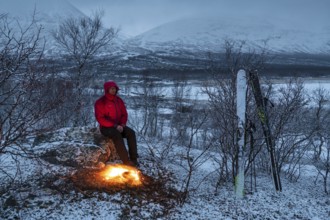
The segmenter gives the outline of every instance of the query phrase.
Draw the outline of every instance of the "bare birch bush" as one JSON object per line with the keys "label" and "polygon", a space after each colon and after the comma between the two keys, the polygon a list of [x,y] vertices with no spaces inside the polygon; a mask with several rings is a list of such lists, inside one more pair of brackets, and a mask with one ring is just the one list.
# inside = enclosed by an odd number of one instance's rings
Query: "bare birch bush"
{"label": "bare birch bush", "polygon": [[[19,21],[3,16],[0,20],[0,128],[1,132],[0,139],[0,156],[5,155],[15,162],[17,166],[11,163],[11,172],[6,172],[5,166],[6,160],[1,161],[0,168],[2,174],[1,184],[7,180],[14,181],[19,175],[19,157],[34,157],[26,138],[54,129],[56,126],[56,122],[53,117],[63,100],[62,92],[58,89],[58,93],[48,93],[50,89],[54,88],[53,82],[54,78],[54,74],[49,74],[45,65],[43,55],[45,42],[41,38],[42,27],[37,24],[33,19],[28,25],[22,25]],[[17,172],[14,172],[15,168]]]}
{"label": "bare birch bush", "polygon": [[311,153],[309,156],[311,163],[314,165],[318,172],[317,180],[318,176],[321,176],[323,179],[323,185],[325,193],[328,193],[328,181],[330,174],[330,111],[330,95],[328,91],[323,88],[318,88],[312,92],[310,99],[311,101],[311,115],[311,119],[309,122],[309,126],[315,127],[314,135],[310,137],[310,142],[311,144],[309,149]]}
{"label": "bare birch bush", "polygon": [[66,58],[73,63],[73,73],[70,73],[70,77],[75,89],[74,91],[73,98],[74,102],[71,103],[74,114],[70,114],[72,117],[72,122],[74,126],[82,125],[86,125],[93,121],[92,112],[93,107],[92,99],[88,97],[89,93],[85,90],[91,85],[92,80],[96,77],[96,73],[87,71],[87,68],[98,53],[103,49],[110,45],[110,44],[115,38],[119,30],[112,28],[107,29],[103,27],[102,20],[102,12],[97,12],[91,17],[81,17],[79,18],[71,17],[63,21],[57,29],[52,33],[53,37],[59,46],[64,49]]}
{"label": "bare birch bush", "polygon": [[309,145],[309,138],[313,133],[313,128],[311,127],[306,128],[302,125],[309,119],[302,116],[307,116],[307,108],[308,100],[303,82],[296,79],[292,79],[277,89],[273,89],[268,93],[273,93],[268,97],[274,105],[269,110],[270,121],[273,132],[273,136],[276,147],[275,151],[279,170],[285,171],[289,176],[292,179],[299,177],[299,165]]}
{"label": "bare birch bush", "polygon": [[143,75],[140,84],[136,87],[134,93],[133,91],[134,97],[133,101],[136,109],[137,109],[138,115],[136,115],[137,120],[134,125],[139,125],[137,131],[144,136],[146,136],[154,138],[158,137],[159,139],[162,135],[162,124],[163,119],[160,116],[160,109],[164,102],[164,97],[165,97],[163,89],[158,85],[155,79],[150,75],[147,70]]}
{"label": "bare birch bush", "polygon": [[[224,63],[211,65],[210,70],[214,74],[214,78],[213,82],[205,86],[205,91],[209,98],[211,119],[210,120],[211,126],[213,129],[213,135],[216,146],[213,150],[219,153],[220,157],[216,160],[219,164],[219,183],[223,181],[227,181],[229,180],[233,182],[238,170],[238,147],[236,137],[237,127],[236,104],[236,76],[237,72],[241,67],[248,71],[257,69],[262,70],[264,67],[264,63],[267,58],[267,54],[265,48],[261,52],[249,51],[244,42],[239,42],[225,41],[224,47],[226,51],[224,55]],[[246,148],[246,152],[249,157],[246,169],[248,171],[249,166],[255,158],[257,153],[260,151],[260,145],[254,145],[254,149],[250,149]],[[248,120],[255,122],[255,118],[248,107]],[[252,97],[249,92],[247,99],[249,104]],[[220,69],[218,72],[213,69]],[[247,141],[246,146],[250,145]]]}
{"label": "bare birch bush", "polygon": [[[306,153],[310,148],[312,143],[311,139],[315,134],[319,125],[312,123],[311,112],[309,108],[309,99],[305,90],[303,82],[296,79],[292,79],[279,88],[275,88],[272,84],[266,81],[261,77],[263,81],[262,90],[266,102],[269,115],[270,126],[272,131],[272,138],[275,144],[276,163],[280,170],[285,172],[292,179],[298,179],[301,165],[306,158]],[[244,42],[240,44],[230,42],[226,42],[225,62],[219,72],[212,70],[215,76],[214,81],[205,88],[205,91],[209,97],[212,117],[212,124],[214,141],[217,146],[214,150],[219,151],[220,158],[216,158],[219,165],[219,182],[230,180],[233,181],[237,171],[237,159],[238,151],[236,141],[236,134],[237,128],[235,102],[236,74],[239,68],[243,68],[247,71],[264,69],[266,59],[268,59],[266,50],[260,53],[250,52],[246,52]],[[247,122],[255,127],[253,132],[248,129],[247,135],[245,138],[245,151],[247,160],[245,167],[245,173],[256,175],[256,169],[270,172],[269,158],[259,118],[256,113],[257,111],[250,89],[248,89],[247,104],[248,102],[247,115]],[[304,126],[307,122],[311,126]],[[319,153],[320,146],[316,147]],[[324,136],[320,140],[325,140]]]}
{"label": "bare birch bush", "polygon": [[183,78],[174,82],[174,86],[172,92],[173,99],[170,105],[169,105],[172,110],[172,116],[170,120],[170,131],[171,135],[175,137],[177,144],[181,144],[185,145],[188,143],[189,137],[188,131],[189,127],[187,118],[191,117],[193,113],[194,108],[193,97],[191,97],[191,89],[188,84]]}
{"label": "bare birch bush", "polygon": [[[177,152],[173,152],[170,154],[173,162],[179,166],[183,168],[183,174],[184,176],[181,187],[181,191],[182,193],[179,199],[180,204],[184,204],[189,198],[190,193],[196,191],[202,183],[209,175],[213,173],[213,170],[210,166],[210,171],[205,171],[203,177],[194,176],[195,172],[207,161],[211,158],[209,149],[210,149],[213,143],[208,137],[207,141],[201,142],[196,142],[199,136],[203,135],[205,130],[208,130],[205,126],[207,123],[208,114],[207,110],[195,107],[181,120],[184,120],[185,128],[185,133],[178,133],[177,140],[181,140],[178,142],[183,149]],[[180,137],[181,134],[184,137]]]}

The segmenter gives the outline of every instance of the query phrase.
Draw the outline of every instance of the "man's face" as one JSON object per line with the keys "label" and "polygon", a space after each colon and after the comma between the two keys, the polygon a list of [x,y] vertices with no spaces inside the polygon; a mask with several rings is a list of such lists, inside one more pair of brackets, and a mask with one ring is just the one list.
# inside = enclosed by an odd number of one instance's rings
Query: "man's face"
{"label": "man's face", "polygon": [[108,91],[111,95],[115,95],[116,93],[116,87],[110,87]]}

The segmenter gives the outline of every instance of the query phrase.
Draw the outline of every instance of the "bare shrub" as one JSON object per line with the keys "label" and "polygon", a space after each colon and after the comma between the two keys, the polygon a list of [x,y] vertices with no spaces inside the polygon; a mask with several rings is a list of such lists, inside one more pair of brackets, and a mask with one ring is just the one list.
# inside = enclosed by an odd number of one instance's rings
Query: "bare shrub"
{"label": "bare shrub", "polygon": [[[238,155],[239,155],[236,137],[237,127],[236,104],[236,73],[241,67],[248,71],[257,69],[261,71],[264,67],[265,60],[268,59],[267,54],[267,50],[263,49],[259,52],[251,50],[245,45],[245,42],[234,42],[226,40],[224,46],[226,51],[224,55],[224,63],[216,64],[212,64],[209,71],[214,74],[214,80],[205,85],[205,93],[209,96],[210,110],[209,115],[213,117],[210,120],[210,125],[213,129],[213,135],[216,146],[213,150],[218,151],[221,158],[217,160],[219,164],[219,181],[226,181],[231,180],[233,183],[238,170]],[[248,162],[245,169],[248,170],[249,166],[255,159],[257,154],[260,150],[260,144],[254,144],[252,150],[247,147],[251,144],[246,140],[245,154],[249,156]],[[257,119],[251,111],[252,108],[247,108],[247,117],[249,121],[255,123]],[[249,91],[246,102],[251,103],[252,95]]]}
{"label": "bare shrub", "polygon": [[97,12],[91,17],[78,17],[80,18],[71,17],[65,20],[60,24],[59,28],[52,33],[53,36],[58,45],[65,50],[65,56],[74,63],[74,73],[70,74],[70,79],[74,84],[75,89],[74,91],[73,98],[74,102],[71,103],[74,110],[74,114],[71,114],[73,123],[75,126],[80,125],[86,125],[94,119],[89,115],[92,115],[92,109],[93,103],[90,102],[91,98],[83,98],[89,95],[87,90],[97,73],[87,71],[87,67],[96,55],[103,49],[110,45],[119,31],[112,28],[107,29],[103,27],[102,20],[102,12]]}
{"label": "bare shrub", "polygon": [[159,86],[156,79],[146,70],[143,74],[140,84],[135,88],[133,100],[135,108],[137,109],[136,122],[134,122],[135,126],[140,126],[136,130],[144,136],[155,137],[161,137],[163,132],[162,131],[162,124],[164,119],[161,117],[160,108],[163,107],[164,101],[164,97],[165,97],[163,89]]}
{"label": "bare shrub", "polygon": [[[56,126],[56,121],[52,118],[62,103],[63,94],[61,90],[57,89],[57,94],[48,91],[56,87],[51,83],[54,79],[54,74],[50,74],[46,68],[43,55],[45,42],[41,38],[42,27],[37,24],[33,19],[28,25],[22,25],[19,21],[12,19],[7,16],[3,16],[0,20],[0,129],[1,133],[0,138],[0,156],[7,155],[14,163],[19,164],[19,157],[34,157],[30,151],[30,146],[27,138],[40,133],[54,129]],[[1,161],[1,171],[5,179],[9,179],[13,181],[17,178],[19,171],[19,166],[11,168],[12,172],[16,167],[17,173],[7,172],[4,168],[6,160]]]}
{"label": "bare shrub", "polygon": [[309,126],[313,126],[316,130],[310,138],[310,154],[308,154],[311,162],[315,167],[317,169],[318,175],[316,179],[320,176],[323,178],[323,184],[325,193],[328,193],[328,182],[330,171],[330,136],[329,132],[330,124],[330,108],[329,110],[330,102],[330,96],[329,92],[325,89],[320,87],[312,92],[310,99],[311,101],[310,112],[311,110],[310,117]]}

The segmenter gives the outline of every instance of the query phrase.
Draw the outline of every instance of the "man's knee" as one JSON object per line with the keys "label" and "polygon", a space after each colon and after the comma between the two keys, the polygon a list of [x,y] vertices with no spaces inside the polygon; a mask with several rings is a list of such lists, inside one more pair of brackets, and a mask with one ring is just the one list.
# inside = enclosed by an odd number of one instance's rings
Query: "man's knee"
{"label": "man's knee", "polygon": [[127,136],[133,136],[134,135],[135,137],[135,131],[132,129],[128,127],[125,127],[125,131]]}

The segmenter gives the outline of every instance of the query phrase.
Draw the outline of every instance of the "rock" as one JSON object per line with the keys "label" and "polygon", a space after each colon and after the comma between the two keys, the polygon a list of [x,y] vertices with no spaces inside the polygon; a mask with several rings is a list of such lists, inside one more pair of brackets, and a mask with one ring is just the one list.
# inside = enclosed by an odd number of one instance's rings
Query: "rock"
{"label": "rock", "polygon": [[100,168],[108,161],[118,160],[119,158],[116,152],[115,147],[111,139],[105,137],[100,133],[98,128],[84,127],[79,127],[77,128],[71,128],[61,129],[57,131],[41,135],[35,138],[33,148],[40,156],[44,160],[52,164],[74,167],[91,167]]}

